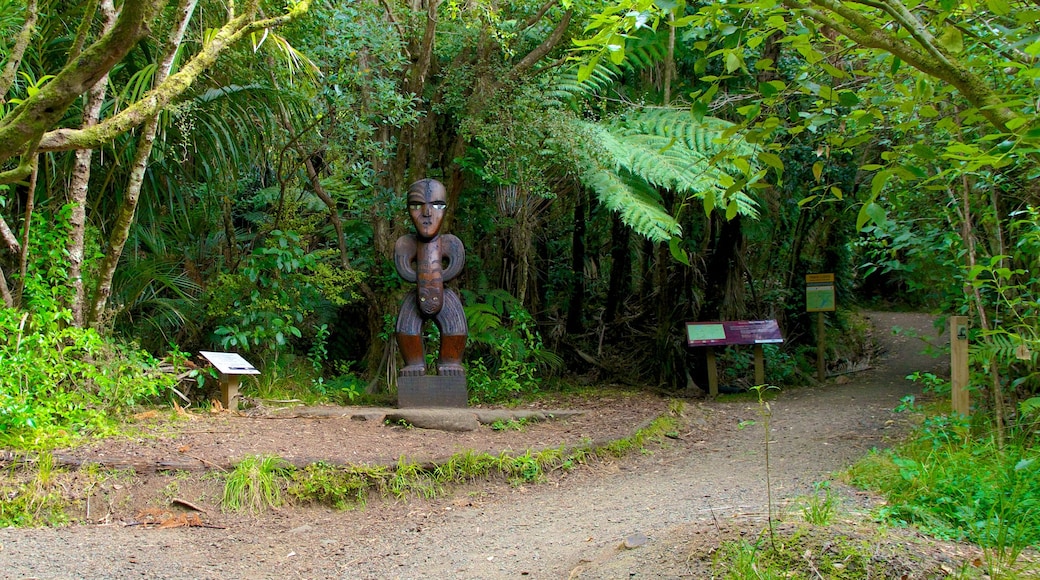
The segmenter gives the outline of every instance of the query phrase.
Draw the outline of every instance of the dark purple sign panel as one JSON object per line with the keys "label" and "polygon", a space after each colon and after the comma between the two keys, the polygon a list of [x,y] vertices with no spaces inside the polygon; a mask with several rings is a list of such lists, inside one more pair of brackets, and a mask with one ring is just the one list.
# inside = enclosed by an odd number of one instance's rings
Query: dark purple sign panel
{"label": "dark purple sign panel", "polygon": [[783,339],[776,320],[758,320],[754,321],[691,322],[686,323],[687,337],[688,346],[709,346],[782,343]]}

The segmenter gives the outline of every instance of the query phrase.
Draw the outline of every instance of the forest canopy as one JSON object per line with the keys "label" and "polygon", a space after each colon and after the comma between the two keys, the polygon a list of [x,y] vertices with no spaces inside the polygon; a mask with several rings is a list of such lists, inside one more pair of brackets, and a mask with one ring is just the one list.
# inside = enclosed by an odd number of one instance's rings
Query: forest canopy
{"label": "forest canopy", "polygon": [[[409,227],[403,196],[411,182],[428,176],[445,183],[449,208],[445,226],[467,247],[467,269],[456,279],[472,327],[465,363],[477,397],[508,398],[537,388],[544,378],[569,374],[677,391],[703,384],[704,367],[684,346],[686,321],[776,319],[787,341],[772,357],[770,383],[804,379],[815,343],[813,319],[805,311],[805,275],[833,272],[841,311],[830,321],[828,362],[835,368],[861,353],[852,306],[878,302],[971,316],[975,381],[998,422],[1036,396],[1037,308],[1037,91],[1040,7],[1024,2],[770,0],[690,3],[671,0],[468,2],[446,1],[148,2],[0,0],[0,285],[8,347],[17,350],[25,333],[75,332],[78,338],[128,342],[159,358],[221,348],[250,354],[270,370],[308,361],[312,394],[352,396],[389,387],[399,363],[392,338],[397,305],[406,288],[392,268],[393,243]],[[13,382],[0,395],[2,421],[23,426],[32,398]],[[733,352],[730,367],[738,374],[743,354]]]}

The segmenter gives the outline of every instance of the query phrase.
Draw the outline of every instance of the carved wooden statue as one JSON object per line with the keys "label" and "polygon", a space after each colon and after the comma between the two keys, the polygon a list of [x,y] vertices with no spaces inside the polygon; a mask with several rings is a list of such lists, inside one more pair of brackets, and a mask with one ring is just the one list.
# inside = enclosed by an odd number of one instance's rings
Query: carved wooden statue
{"label": "carved wooden statue", "polygon": [[462,360],[468,329],[461,302],[456,292],[445,287],[444,283],[456,277],[462,270],[465,260],[464,245],[455,235],[438,233],[447,207],[446,190],[441,183],[432,179],[424,179],[411,184],[407,196],[407,208],[417,233],[402,236],[395,242],[394,261],[398,273],[405,281],[417,283],[416,291],[408,294],[403,301],[396,326],[396,337],[405,365],[400,372],[400,376],[421,376],[426,374],[422,328],[424,321],[432,319],[440,330],[441,342],[437,371],[441,376],[464,375]]}

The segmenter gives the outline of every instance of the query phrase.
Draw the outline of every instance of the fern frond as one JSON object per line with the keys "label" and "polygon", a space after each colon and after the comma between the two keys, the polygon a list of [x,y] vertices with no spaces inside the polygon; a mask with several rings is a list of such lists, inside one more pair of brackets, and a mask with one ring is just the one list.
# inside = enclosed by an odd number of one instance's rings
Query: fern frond
{"label": "fern frond", "polygon": [[725,193],[737,180],[742,171],[731,160],[738,157],[751,160],[757,150],[738,137],[721,138],[733,125],[723,120],[707,117],[698,123],[686,110],[670,109],[656,109],[630,114],[610,125],[608,129],[616,138],[606,143],[612,155],[616,156],[619,164],[650,183],[701,199],[711,190],[714,199],[726,202],[719,205],[724,207],[731,201],[736,202],[739,214],[758,217],[757,203],[744,192]]}
{"label": "fern frond", "polygon": [[661,204],[660,199],[649,189],[632,182],[624,180],[619,174],[608,168],[603,167],[587,171],[581,180],[595,192],[600,203],[612,211],[619,213],[623,222],[635,231],[653,241],[657,242],[666,241],[681,234],[681,229],[678,223]]}
{"label": "fern frond", "polygon": [[590,99],[607,92],[608,88],[615,83],[620,75],[620,71],[614,64],[608,63],[598,63],[593,69],[589,78],[584,81],[578,81],[578,70],[576,66],[568,68],[552,77],[544,90],[544,94],[549,101],[548,105],[563,106],[576,110],[580,109],[578,105],[581,100]]}

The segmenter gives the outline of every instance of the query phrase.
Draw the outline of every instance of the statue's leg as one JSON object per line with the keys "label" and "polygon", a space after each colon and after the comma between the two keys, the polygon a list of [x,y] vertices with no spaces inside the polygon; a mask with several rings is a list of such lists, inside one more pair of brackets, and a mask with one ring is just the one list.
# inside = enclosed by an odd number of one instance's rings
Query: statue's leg
{"label": "statue's leg", "polygon": [[398,318],[396,328],[396,340],[404,362],[404,367],[399,371],[399,376],[421,376],[426,374],[424,350],[421,332],[423,321],[417,309],[415,292],[410,292],[404,298]]}
{"label": "statue's leg", "polygon": [[444,305],[435,320],[441,332],[441,341],[438,365],[438,375],[464,375],[465,371],[462,365],[462,360],[468,333],[468,328],[461,302],[457,294],[449,289],[444,289]]}

